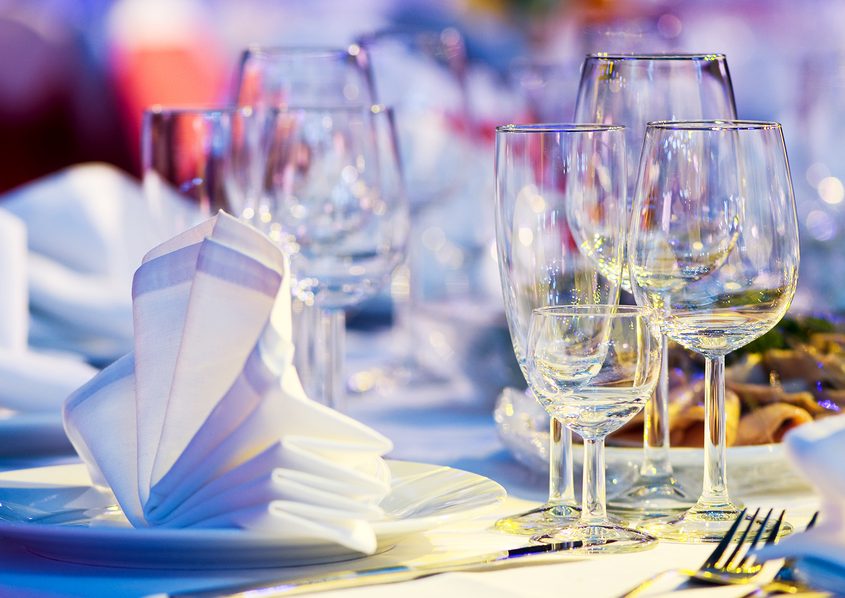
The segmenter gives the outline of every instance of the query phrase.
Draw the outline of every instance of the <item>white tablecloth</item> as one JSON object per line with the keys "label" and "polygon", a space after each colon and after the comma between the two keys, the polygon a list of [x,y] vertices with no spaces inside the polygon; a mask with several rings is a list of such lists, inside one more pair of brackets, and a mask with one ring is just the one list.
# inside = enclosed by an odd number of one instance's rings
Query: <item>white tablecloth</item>
{"label": "white tablecloth", "polygon": [[[394,458],[447,465],[486,475],[505,486],[510,496],[505,502],[474,520],[453,524],[404,541],[384,554],[348,563],[291,569],[236,571],[159,571],[122,569],[61,563],[32,555],[15,545],[0,545],[0,596],[45,597],[70,596],[140,596],[178,590],[211,588],[233,583],[309,574],[358,566],[362,568],[431,557],[432,551],[448,558],[519,546],[525,539],[490,531],[490,525],[501,515],[518,512],[543,501],[548,486],[545,477],[531,472],[513,460],[499,440],[491,414],[494,397],[478,397],[473,385],[462,379],[446,384],[417,386],[412,389],[398,389],[385,396],[376,394],[349,398],[349,412],[387,435],[395,442]],[[327,597],[430,596],[485,596],[489,597],[590,596],[596,598],[616,596],[653,574],[676,567],[696,568],[712,549],[712,545],[683,545],[663,543],[651,550],[634,554],[599,556],[577,560],[564,556],[553,564],[525,566],[480,573],[452,573],[400,584],[347,590],[320,594]],[[806,492],[741,497],[749,504],[788,509],[788,519],[800,530],[816,507],[816,499]],[[739,596],[748,588],[707,588],[684,590],[683,596]],[[38,464],[17,461],[16,466]]]}

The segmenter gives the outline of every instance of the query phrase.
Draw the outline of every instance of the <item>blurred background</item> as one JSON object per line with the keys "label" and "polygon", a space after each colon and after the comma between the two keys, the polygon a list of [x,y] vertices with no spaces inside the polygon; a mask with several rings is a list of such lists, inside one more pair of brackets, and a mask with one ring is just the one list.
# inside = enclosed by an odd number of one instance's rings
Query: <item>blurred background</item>
{"label": "blurred background", "polygon": [[426,288],[430,293],[474,295],[499,301],[498,279],[492,258],[492,141],[494,125],[515,121],[571,119],[582,58],[586,52],[723,52],[728,56],[740,118],[774,119],[784,123],[802,229],[801,285],[794,308],[812,312],[820,296],[835,310],[845,309],[845,263],[841,238],[845,222],[845,5],[842,0],[687,0],[666,1],[560,0],[193,0],[3,0],[0,11],[0,192],[65,167],[85,161],[107,161],[137,177],[139,173],[139,140],[142,109],[150,104],[203,105],[229,102],[240,52],[247,44],[344,46],[362,34],[394,25],[410,25],[438,30],[451,26],[466,38],[468,111],[475,139],[462,184],[450,190],[452,197],[438,208],[452,214],[483,215],[477,218],[450,218],[447,224],[419,228],[423,246],[429,250]]}

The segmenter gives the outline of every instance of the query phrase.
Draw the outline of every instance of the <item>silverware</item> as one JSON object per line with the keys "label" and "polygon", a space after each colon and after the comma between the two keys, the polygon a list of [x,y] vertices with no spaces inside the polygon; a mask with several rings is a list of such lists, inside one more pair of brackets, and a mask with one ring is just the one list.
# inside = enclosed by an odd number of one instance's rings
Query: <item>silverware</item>
{"label": "silverware", "polygon": [[[767,596],[773,594],[793,594],[811,592],[811,590],[795,576],[796,559],[792,558],[787,558],[772,580],[744,595],[740,598],[749,598],[763,596]],[[806,526],[805,531],[813,528],[819,515],[819,511],[816,511]]]}
{"label": "silverware", "polygon": [[[709,584],[721,585],[750,583],[762,571],[762,565],[756,561],[751,551],[762,539],[766,527],[773,513],[771,508],[763,519],[759,520],[759,507],[741,533],[740,529],[745,519],[747,509],[742,510],[733,524],[719,543],[698,570],[675,569],[662,572],[646,580],[622,596],[622,598],[631,598],[640,594],[666,575],[674,573],[685,577],[689,580]],[[770,544],[776,541],[782,527],[785,511],[781,512],[765,539],[763,544]],[[730,545],[736,539],[736,548],[724,559]],[[751,540],[747,539],[756,525],[757,529]]]}
{"label": "silverware", "polygon": [[438,563],[415,565],[398,565],[356,570],[348,570],[301,578],[273,580],[214,588],[206,590],[179,592],[167,594],[170,598],[198,598],[216,596],[242,597],[257,596],[264,598],[272,596],[284,596],[361,586],[400,582],[447,572],[494,569],[517,563],[521,564],[538,563],[548,560],[540,557],[576,550],[584,545],[582,541],[532,545]]}

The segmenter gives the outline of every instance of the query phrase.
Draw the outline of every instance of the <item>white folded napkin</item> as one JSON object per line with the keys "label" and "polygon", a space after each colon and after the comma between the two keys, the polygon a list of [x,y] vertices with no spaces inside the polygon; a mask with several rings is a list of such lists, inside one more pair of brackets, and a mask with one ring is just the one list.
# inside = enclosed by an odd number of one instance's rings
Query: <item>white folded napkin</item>
{"label": "white folded napkin", "polygon": [[54,413],[58,417],[62,403],[69,393],[90,379],[97,370],[80,360],[77,356],[38,352],[29,349],[27,343],[28,329],[27,240],[26,227],[20,219],[0,208],[0,414],[9,416],[9,412],[28,413]]}
{"label": "white folded napkin", "polygon": [[786,537],[777,544],[766,547],[759,552],[760,558],[793,557],[799,559],[799,567],[814,588],[840,592],[845,586],[845,460],[845,414],[805,424],[788,433],[784,438],[787,453],[795,470],[807,480],[820,496],[821,504],[819,521],[812,529]]}
{"label": "white folded napkin", "polygon": [[[18,256],[16,262],[26,257],[28,286],[31,314],[30,345],[80,353],[91,360],[106,363],[132,349],[132,312],[130,291],[132,275],[146,252],[165,234],[169,237],[178,231],[161,231],[138,181],[113,166],[97,163],[76,165],[20,187],[0,197],[0,207],[17,216],[25,225],[28,241],[28,256]],[[18,289],[0,288],[0,307],[3,295]],[[4,256],[4,266],[12,261]]]}
{"label": "white folded napkin", "polygon": [[64,414],[66,432],[82,458],[111,488],[132,526],[203,527],[238,527],[299,541],[330,540],[367,554],[376,550],[376,538],[370,522],[383,516],[379,503],[389,490],[389,472],[381,456],[391,449],[391,442],[366,426],[306,398],[292,363],[290,281],[281,252],[268,238],[223,212],[148,252],[133,278],[134,351],[117,361],[67,399]]}

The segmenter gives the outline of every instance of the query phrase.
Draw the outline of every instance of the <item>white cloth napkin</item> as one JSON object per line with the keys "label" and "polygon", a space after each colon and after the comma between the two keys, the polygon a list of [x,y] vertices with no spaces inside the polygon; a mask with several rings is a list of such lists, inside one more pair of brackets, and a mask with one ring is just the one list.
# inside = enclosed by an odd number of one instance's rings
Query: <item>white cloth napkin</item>
{"label": "white cloth napkin", "polygon": [[49,354],[30,350],[27,341],[29,327],[27,274],[28,268],[26,227],[20,219],[5,210],[0,209],[0,413],[7,416],[9,411],[21,413],[53,413],[58,417],[62,403],[69,393],[92,377],[97,371],[74,355]]}
{"label": "white cloth napkin", "polygon": [[[75,352],[93,361],[107,363],[132,349],[132,310],[130,293],[132,274],[145,254],[163,235],[170,236],[178,231],[162,232],[138,182],[113,166],[97,163],[76,165],[20,187],[0,197],[0,206],[20,219],[25,227],[28,240],[28,255],[16,256],[15,263],[21,263],[25,257],[31,315],[30,345]],[[17,279],[16,286],[0,289],[0,296],[21,291]],[[6,266],[12,261],[5,256],[1,258]]]}
{"label": "white cloth napkin", "polygon": [[67,399],[64,414],[66,432],[83,460],[108,483],[133,526],[202,527],[237,527],[280,536],[294,541],[329,540],[369,554],[378,544],[370,522],[383,516],[378,502],[389,492],[389,472],[381,456],[391,449],[391,442],[366,426],[306,398],[292,363],[290,282],[280,250],[263,235],[223,212],[148,252],[133,279],[134,351],[117,361]]}
{"label": "white cloth napkin", "polygon": [[790,535],[775,545],[767,546],[759,552],[760,558],[796,557],[802,573],[814,588],[840,592],[845,586],[845,460],[845,414],[806,424],[791,431],[784,437],[787,453],[796,471],[808,481],[820,495],[821,505],[819,521],[811,530]]}

